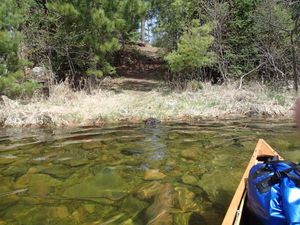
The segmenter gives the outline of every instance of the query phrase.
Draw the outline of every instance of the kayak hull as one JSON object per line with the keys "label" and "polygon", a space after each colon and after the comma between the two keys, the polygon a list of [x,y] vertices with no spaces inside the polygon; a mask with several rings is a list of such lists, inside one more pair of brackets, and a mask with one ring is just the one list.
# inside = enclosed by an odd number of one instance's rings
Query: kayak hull
{"label": "kayak hull", "polygon": [[254,165],[260,162],[262,162],[271,157],[278,156],[280,160],[281,159],[284,159],[262,139],[260,139],[257,144],[252,156],[247,167],[239,184],[234,195],[226,213],[226,214],[222,223],[222,225],[241,225],[243,220],[244,222],[245,220],[246,219],[242,217],[248,214],[247,213],[243,213],[246,199],[246,192],[247,182],[250,170],[253,166]]}

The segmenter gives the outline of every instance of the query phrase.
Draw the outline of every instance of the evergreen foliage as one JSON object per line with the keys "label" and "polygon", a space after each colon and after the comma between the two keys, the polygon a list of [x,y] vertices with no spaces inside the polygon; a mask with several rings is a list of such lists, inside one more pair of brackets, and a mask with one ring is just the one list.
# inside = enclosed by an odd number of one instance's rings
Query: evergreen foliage
{"label": "evergreen foliage", "polygon": [[177,73],[183,71],[187,72],[188,71],[192,71],[195,69],[207,66],[211,66],[215,61],[215,54],[209,50],[213,43],[213,37],[209,34],[212,30],[212,24],[206,24],[201,27],[199,21],[194,20],[191,27],[187,31],[183,33],[179,41],[177,49],[169,54],[165,58],[169,65],[172,71]]}
{"label": "evergreen foliage", "polygon": [[13,97],[15,96],[31,94],[38,86],[34,81],[27,80],[24,78],[24,74],[23,70],[24,66],[28,64],[28,62],[20,58],[20,50],[22,38],[22,35],[19,30],[24,18],[25,13],[28,6],[26,1],[19,3],[14,0],[3,0],[0,4],[0,93]]}
{"label": "evergreen foliage", "polygon": [[[286,83],[293,77],[296,89],[299,72],[299,39],[300,31],[299,24],[300,10],[299,12],[300,5],[299,1],[291,0],[282,1],[272,0],[230,0],[225,2],[216,0],[206,1],[186,0],[188,1],[176,0],[170,0],[166,1],[154,1],[153,5],[156,10],[158,39],[157,45],[164,47],[172,51],[178,47],[179,49],[166,57],[172,71],[178,71],[178,68],[182,66],[186,72],[187,67],[194,68],[193,60],[180,62],[179,58],[185,58],[182,54],[182,39],[186,39],[186,35],[185,31],[187,27],[191,27],[191,21],[196,20],[203,24],[214,23],[214,28],[212,33],[214,40],[211,50],[214,51],[216,58],[216,64],[210,63],[205,66],[206,77],[210,77],[212,73],[223,81],[240,78],[258,78],[265,81],[278,83],[279,80]],[[190,52],[192,56],[199,43],[195,39],[189,43]],[[198,76],[203,77],[203,70],[199,70]]]}
{"label": "evergreen foliage", "polygon": [[[300,2],[295,0],[231,0],[226,1],[212,0],[120,0],[53,0],[49,1],[37,0],[1,0],[0,5],[0,93],[10,95],[20,95],[32,92],[36,88],[36,84],[24,76],[24,67],[30,65],[26,58],[34,65],[44,65],[54,72],[57,79],[67,79],[76,86],[85,78],[116,74],[116,70],[112,65],[118,51],[128,40],[138,40],[140,24],[145,23],[145,19],[152,19],[155,23],[155,43],[167,51],[165,58],[172,72],[178,75],[192,73],[195,80],[208,79],[227,81],[237,79],[259,79],[263,81],[273,82],[282,81],[286,83],[293,77],[295,90],[297,89],[299,72],[300,12]],[[23,46],[28,50],[25,57],[21,55]]]}
{"label": "evergreen foliage", "polygon": [[197,18],[193,18],[193,13],[195,8],[191,1],[179,0],[152,0],[152,10],[154,11],[154,15],[157,19],[157,26],[155,30],[157,37],[156,43],[161,46],[170,50],[176,49],[178,41],[179,41],[180,37],[190,24],[192,20]]}
{"label": "evergreen foliage", "polygon": [[110,64],[112,53],[120,49],[120,44],[129,38],[138,28],[138,23],[141,16],[145,10],[144,3],[140,0],[91,0],[81,1],[59,0],[54,0],[45,5],[46,11],[45,13],[38,3],[32,6],[32,19],[28,20],[27,31],[27,43],[31,46],[34,61],[40,60],[41,56],[45,62],[50,61],[50,65],[57,75],[67,78],[73,82],[76,76],[84,74],[98,77],[115,74],[115,68]]}

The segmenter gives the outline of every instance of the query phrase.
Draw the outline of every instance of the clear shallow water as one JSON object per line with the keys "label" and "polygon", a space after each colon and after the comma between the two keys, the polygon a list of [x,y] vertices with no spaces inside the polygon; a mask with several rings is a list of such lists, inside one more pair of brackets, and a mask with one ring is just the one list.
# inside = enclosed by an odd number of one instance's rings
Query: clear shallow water
{"label": "clear shallow water", "polygon": [[300,162],[300,140],[292,123],[268,121],[225,121],[194,124],[176,124],[162,125],[155,128],[147,128],[142,125],[102,128],[81,128],[65,130],[0,129],[0,224],[84,224],[141,225],[150,224],[154,225],[163,224],[192,225],[201,224],[217,225],[221,223],[223,216],[259,137],[266,139],[270,145],[288,159]]}

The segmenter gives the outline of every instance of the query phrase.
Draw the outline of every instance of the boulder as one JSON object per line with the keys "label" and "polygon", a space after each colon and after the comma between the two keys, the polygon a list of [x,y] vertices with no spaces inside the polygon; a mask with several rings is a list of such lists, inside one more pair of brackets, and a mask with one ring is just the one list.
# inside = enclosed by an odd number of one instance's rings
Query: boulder
{"label": "boulder", "polygon": [[7,165],[17,161],[18,159],[17,157],[13,155],[8,154],[6,155],[0,155],[0,165]]}
{"label": "boulder", "polygon": [[47,72],[46,68],[41,66],[36,66],[38,67],[34,67],[31,72],[32,76],[35,78],[44,79],[47,73]]}
{"label": "boulder", "polygon": [[182,175],[182,179],[181,177],[183,183],[185,184],[192,185],[197,185],[198,183],[198,179],[194,176],[186,174],[183,176]]}
{"label": "boulder", "polygon": [[181,152],[181,156],[186,159],[191,160],[198,160],[199,158],[199,150],[193,149],[187,149],[182,151]]}
{"label": "boulder", "polygon": [[82,148],[86,150],[90,150],[94,149],[99,148],[101,147],[101,143],[92,141],[93,142],[86,142],[82,144]]}
{"label": "boulder", "polygon": [[237,186],[240,180],[239,179],[242,175],[242,171],[237,168],[229,170],[216,170],[214,170],[204,174],[201,178],[198,183],[199,188],[200,187],[207,193],[210,200],[214,205],[214,207],[221,209],[225,209],[228,205],[229,204],[231,199],[232,199],[232,195],[230,194]]}
{"label": "boulder", "polygon": [[15,189],[25,188],[29,188],[28,189],[29,194],[45,196],[49,194],[51,192],[55,190],[55,188],[59,188],[61,186],[62,182],[47,175],[43,174],[32,174],[28,172],[24,175],[19,178],[15,184]]}
{"label": "boulder", "polygon": [[90,162],[86,159],[72,159],[70,160],[66,160],[61,163],[65,165],[67,166],[74,167],[80,167],[88,164]]}
{"label": "boulder", "polygon": [[144,154],[144,151],[141,149],[137,149],[132,148],[128,149],[122,149],[121,152],[122,154],[127,156],[140,155]]}
{"label": "boulder", "polygon": [[62,220],[66,219],[70,217],[70,214],[68,208],[65,206],[60,206],[56,207],[50,207],[49,212],[49,216],[53,218],[56,218]]}
{"label": "boulder", "polygon": [[145,173],[144,178],[144,180],[152,181],[151,180],[153,181],[154,180],[161,180],[165,178],[167,176],[161,172],[157,169],[151,169],[149,171],[148,169]]}
{"label": "boulder", "polygon": [[187,188],[181,187],[176,187],[175,189],[177,193],[177,197],[180,209],[185,212],[194,211],[200,210],[197,204],[194,200],[195,199],[195,195],[191,190],[190,192]]}
{"label": "boulder", "polygon": [[84,204],[83,206],[84,210],[91,214],[95,212],[95,204]]}
{"label": "boulder", "polygon": [[156,181],[154,182],[153,182],[145,184],[138,189],[135,194],[138,198],[142,200],[146,200],[150,199],[157,194],[159,190],[161,190],[163,185]]}
{"label": "boulder", "polygon": [[174,224],[177,225],[189,225],[189,221],[192,214],[192,212],[187,212],[189,213],[177,213],[174,217]]}
{"label": "boulder", "polygon": [[48,167],[41,170],[40,173],[49,175],[54,178],[65,179],[69,177],[73,174],[74,170],[73,168],[70,168],[66,166],[62,165],[53,165],[50,167]]}
{"label": "boulder", "polygon": [[156,196],[155,196],[153,204],[146,210],[146,216],[148,220],[148,225],[173,225],[173,217],[171,211],[171,210],[175,205],[175,193],[174,189],[171,184],[167,183],[162,188]]}
{"label": "boulder", "polygon": [[136,217],[139,213],[147,207],[148,203],[145,202],[140,200],[139,199],[134,197],[133,195],[128,195],[130,196],[126,197],[122,203],[121,207],[127,214],[129,216],[132,218]]}
{"label": "boulder", "polygon": [[129,185],[116,171],[109,168],[103,168],[102,171],[97,172],[94,176],[90,176],[83,178],[79,183],[79,179],[76,177],[70,177],[67,182],[68,184],[75,183],[67,188],[63,194],[64,197],[75,199],[89,199],[93,198],[96,202],[98,197],[101,201],[101,199],[106,199],[111,201],[120,200],[128,194],[129,190]]}
{"label": "boulder", "polygon": [[5,166],[8,168],[1,173],[6,176],[11,176],[15,178],[15,179],[27,173],[29,167],[26,163],[22,162],[14,162],[16,163],[10,164],[9,166]]}

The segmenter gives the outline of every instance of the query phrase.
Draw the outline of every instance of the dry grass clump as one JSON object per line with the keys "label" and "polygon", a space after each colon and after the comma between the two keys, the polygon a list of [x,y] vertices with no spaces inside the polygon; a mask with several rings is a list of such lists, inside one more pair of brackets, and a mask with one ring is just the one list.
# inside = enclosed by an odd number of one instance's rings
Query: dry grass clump
{"label": "dry grass clump", "polygon": [[88,94],[84,91],[73,92],[68,85],[62,83],[51,88],[49,99],[35,97],[25,104],[18,100],[14,101],[3,97],[4,101],[0,104],[0,125],[17,127],[30,126],[73,126],[96,125],[109,122],[132,121],[139,122],[147,118],[152,117],[158,118],[162,121],[204,117],[213,118],[217,117],[222,118],[229,118],[245,116],[288,117],[292,117],[292,109],[297,96],[290,92],[275,92],[259,85],[252,85],[240,90],[234,85],[213,86],[209,84],[203,84],[203,89],[196,91],[186,91],[182,92],[166,91],[161,91],[157,90],[148,92],[138,91],[121,91],[117,93],[113,91],[101,90],[94,90],[92,94]]}

